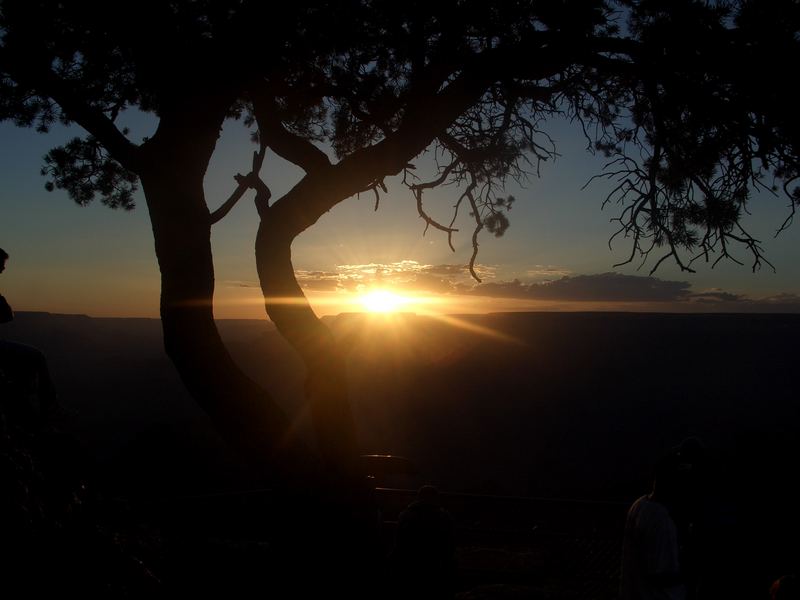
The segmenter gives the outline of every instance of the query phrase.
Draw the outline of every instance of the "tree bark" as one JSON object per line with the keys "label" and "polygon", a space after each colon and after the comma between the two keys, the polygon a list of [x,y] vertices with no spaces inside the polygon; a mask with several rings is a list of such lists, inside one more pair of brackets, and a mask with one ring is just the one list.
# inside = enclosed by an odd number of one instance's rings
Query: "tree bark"
{"label": "tree bark", "polygon": [[256,262],[267,313],[280,332],[299,353],[307,369],[306,398],[310,408],[319,457],[324,469],[332,476],[348,478],[360,476],[357,471],[358,448],[356,430],[348,395],[346,360],[332,333],[313,312],[295,276],[291,258],[292,234],[271,223],[268,209],[263,212],[256,239]]}
{"label": "tree bark", "polygon": [[261,467],[268,466],[273,473],[281,471],[285,474],[295,468],[300,452],[296,441],[288,438],[289,426],[287,417],[266,392],[239,369],[224,346],[214,322],[213,311],[214,275],[210,237],[211,223],[203,192],[205,165],[202,160],[192,162],[185,157],[176,165],[174,152],[159,151],[152,154],[148,167],[140,174],[151,219],[162,285],[160,306],[165,348],[188,390],[212,420],[223,438],[249,461]]}

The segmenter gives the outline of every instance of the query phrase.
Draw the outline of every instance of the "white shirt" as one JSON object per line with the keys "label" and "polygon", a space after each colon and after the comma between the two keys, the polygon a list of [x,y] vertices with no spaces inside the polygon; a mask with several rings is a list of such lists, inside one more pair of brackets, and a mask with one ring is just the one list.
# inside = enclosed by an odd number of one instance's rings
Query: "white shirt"
{"label": "white shirt", "polygon": [[621,600],[686,600],[686,590],[682,584],[667,586],[654,585],[651,577],[666,574],[676,574],[680,572],[678,543],[676,526],[666,507],[648,496],[641,496],[631,507],[628,512],[623,543],[621,586]]}

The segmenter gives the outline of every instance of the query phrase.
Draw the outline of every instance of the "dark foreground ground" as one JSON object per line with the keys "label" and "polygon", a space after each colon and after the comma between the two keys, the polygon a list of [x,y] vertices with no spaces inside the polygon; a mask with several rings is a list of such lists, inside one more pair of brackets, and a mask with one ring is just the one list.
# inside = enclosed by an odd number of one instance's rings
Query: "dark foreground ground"
{"label": "dark foreground ground", "polygon": [[[353,396],[364,452],[406,455],[417,467],[417,474],[379,481],[384,487],[414,489],[423,482],[438,485],[458,527],[459,584],[466,597],[487,597],[612,598],[617,585],[621,525],[626,506],[648,488],[652,461],[686,437],[699,436],[708,451],[706,506],[706,597],[764,597],[770,580],[797,567],[798,516],[792,491],[800,440],[795,372],[800,317],[783,315],[535,314],[463,316],[467,328],[411,314],[392,319],[346,314],[329,321],[348,353]],[[253,487],[184,390],[161,349],[159,321],[23,313],[2,331],[4,337],[36,345],[47,354],[67,417],[58,425],[91,464],[93,481],[102,482],[103,497],[123,506],[134,555],[154,555],[155,571],[170,553],[193,557],[193,581],[211,586],[225,568],[243,578],[257,571],[270,554],[256,517],[269,505],[269,492],[240,493]],[[274,393],[290,414],[300,415],[303,369],[267,321],[223,321],[219,326],[237,361]],[[398,511],[411,499],[405,491],[379,491],[387,549]],[[164,549],[163,537],[179,541]]]}

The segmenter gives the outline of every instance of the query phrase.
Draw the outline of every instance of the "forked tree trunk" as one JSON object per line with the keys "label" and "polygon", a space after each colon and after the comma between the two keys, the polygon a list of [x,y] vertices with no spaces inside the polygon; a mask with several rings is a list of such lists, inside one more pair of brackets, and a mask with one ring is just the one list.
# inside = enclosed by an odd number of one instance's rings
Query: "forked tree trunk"
{"label": "forked tree trunk", "polygon": [[213,315],[214,274],[210,238],[210,220],[203,193],[204,165],[195,166],[184,161],[178,166],[172,160],[154,161],[141,177],[152,224],[162,286],[160,307],[166,352],[175,365],[187,389],[210,417],[224,439],[244,456],[261,467],[267,465],[275,470],[289,472],[297,468],[298,447],[287,437],[289,421],[267,392],[245,375],[233,361],[218,334]]}

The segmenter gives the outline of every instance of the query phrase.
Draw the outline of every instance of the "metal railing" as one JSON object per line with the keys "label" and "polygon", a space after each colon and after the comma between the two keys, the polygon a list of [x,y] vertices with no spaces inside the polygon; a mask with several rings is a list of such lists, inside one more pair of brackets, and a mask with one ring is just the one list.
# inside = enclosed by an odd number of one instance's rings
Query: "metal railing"
{"label": "metal railing", "polygon": [[[453,517],[456,528],[459,585],[464,589],[489,584],[515,585],[543,593],[547,590],[558,590],[557,597],[611,599],[616,597],[618,587],[621,541],[627,505],[619,502],[573,499],[520,497],[440,492],[441,504]],[[190,524],[214,522],[218,530],[206,533],[218,538],[257,541],[269,535],[269,523],[266,517],[275,496],[269,488],[175,497],[167,501],[173,516]],[[375,499],[381,515],[381,524],[387,555],[392,546],[397,519],[404,508],[416,498],[416,490],[392,488],[375,488]],[[208,520],[209,512],[221,517]]]}

